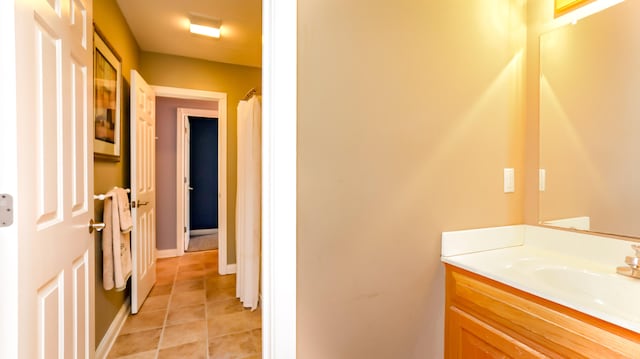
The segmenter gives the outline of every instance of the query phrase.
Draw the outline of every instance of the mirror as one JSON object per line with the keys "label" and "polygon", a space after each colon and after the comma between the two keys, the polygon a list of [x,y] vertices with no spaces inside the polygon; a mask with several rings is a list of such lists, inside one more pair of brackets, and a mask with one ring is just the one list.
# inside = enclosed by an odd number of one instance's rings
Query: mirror
{"label": "mirror", "polygon": [[574,25],[567,25],[544,34],[540,37],[540,165],[541,171],[539,221],[544,224],[640,238],[640,21],[636,18],[640,11],[640,0],[628,0],[583,19]]}

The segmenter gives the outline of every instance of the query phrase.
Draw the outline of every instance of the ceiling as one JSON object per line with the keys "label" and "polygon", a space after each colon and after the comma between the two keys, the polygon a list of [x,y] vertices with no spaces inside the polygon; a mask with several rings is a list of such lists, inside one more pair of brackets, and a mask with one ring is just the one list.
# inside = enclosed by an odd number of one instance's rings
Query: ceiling
{"label": "ceiling", "polygon": [[[142,51],[163,53],[226,63],[256,67],[261,67],[261,0],[116,0],[128,24]],[[188,30],[189,24],[188,18],[189,14],[197,15],[222,20],[221,37],[217,39],[191,34]]]}

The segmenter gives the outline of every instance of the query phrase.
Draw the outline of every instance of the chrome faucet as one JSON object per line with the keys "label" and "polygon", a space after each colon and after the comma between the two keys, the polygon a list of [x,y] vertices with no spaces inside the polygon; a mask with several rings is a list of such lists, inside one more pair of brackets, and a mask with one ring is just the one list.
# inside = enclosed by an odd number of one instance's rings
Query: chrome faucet
{"label": "chrome faucet", "polygon": [[626,256],[625,261],[627,265],[626,267],[617,267],[617,273],[627,276],[640,279],[640,245],[632,245],[631,247],[636,251],[635,256]]}

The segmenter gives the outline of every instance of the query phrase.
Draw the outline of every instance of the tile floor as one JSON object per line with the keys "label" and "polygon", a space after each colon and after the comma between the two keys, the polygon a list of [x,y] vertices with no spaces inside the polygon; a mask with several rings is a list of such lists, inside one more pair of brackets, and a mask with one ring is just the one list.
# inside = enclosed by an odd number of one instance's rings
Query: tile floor
{"label": "tile floor", "polygon": [[129,315],[107,358],[155,359],[176,358],[220,358],[261,358],[261,311],[244,309],[235,297],[235,275],[219,276],[217,266],[218,250],[184,254],[182,257],[159,259],[157,263],[157,282],[137,315]]}

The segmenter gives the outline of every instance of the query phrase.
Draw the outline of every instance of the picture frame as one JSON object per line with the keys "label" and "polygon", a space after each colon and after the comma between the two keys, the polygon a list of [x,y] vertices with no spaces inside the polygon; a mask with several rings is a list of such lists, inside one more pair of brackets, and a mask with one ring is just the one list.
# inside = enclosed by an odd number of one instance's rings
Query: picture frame
{"label": "picture frame", "polygon": [[120,57],[104,38],[98,29],[94,26],[94,77],[93,82],[94,104],[94,157],[116,162],[120,161],[121,145],[121,123],[122,65]]}

